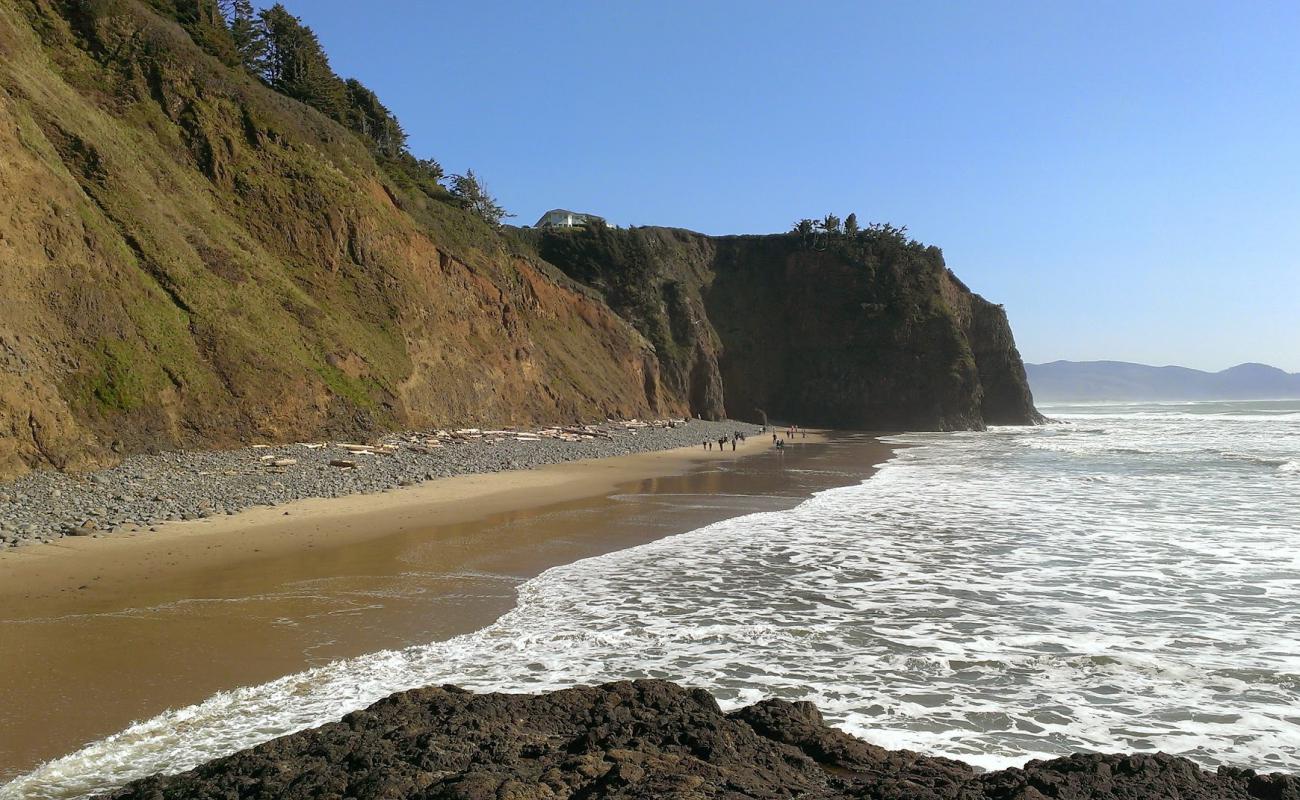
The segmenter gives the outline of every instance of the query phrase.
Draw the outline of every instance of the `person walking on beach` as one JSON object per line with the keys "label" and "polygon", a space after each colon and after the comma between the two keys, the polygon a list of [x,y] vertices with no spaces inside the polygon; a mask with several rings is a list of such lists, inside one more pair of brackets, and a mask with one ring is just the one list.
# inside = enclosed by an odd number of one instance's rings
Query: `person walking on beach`
{"label": "person walking on beach", "polygon": [[737,437],[733,435],[731,442],[731,448],[733,452],[737,450]]}
{"label": "person walking on beach", "polygon": [[772,432],[772,440],[775,445],[778,441],[778,437],[776,432]]}

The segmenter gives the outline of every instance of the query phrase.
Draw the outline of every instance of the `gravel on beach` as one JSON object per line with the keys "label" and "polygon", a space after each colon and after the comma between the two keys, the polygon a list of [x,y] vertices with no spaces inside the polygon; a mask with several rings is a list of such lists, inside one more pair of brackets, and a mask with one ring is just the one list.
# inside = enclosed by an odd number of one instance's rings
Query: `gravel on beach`
{"label": "gravel on beach", "polygon": [[122,531],[147,530],[163,522],[229,515],[255,506],[274,506],[305,498],[324,498],[382,491],[438,478],[532,468],[557,463],[702,445],[739,432],[747,436],[759,434],[760,427],[738,421],[673,420],[609,422],[594,425],[502,430],[465,429],[391,434],[369,443],[308,442],[220,451],[191,451],[132,456],[110,469],[84,474],[37,470],[0,486],[0,548],[46,543],[68,536],[100,536]]}

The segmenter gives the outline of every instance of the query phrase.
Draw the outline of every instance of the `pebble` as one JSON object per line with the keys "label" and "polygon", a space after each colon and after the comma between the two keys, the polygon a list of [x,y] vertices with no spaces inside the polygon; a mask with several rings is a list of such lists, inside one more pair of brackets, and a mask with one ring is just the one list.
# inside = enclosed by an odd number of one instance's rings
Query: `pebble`
{"label": "pebble", "polygon": [[[254,506],[274,506],[305,498],[324,498],[385,491],[445,477],[535,467],[574,460],[624,455],[687,446],[697,448],[704,442],[738,431],[758,436],[758,427],[744,423],[691,420],[674,427],[627,429],[607,425],[613,439],[596,438],[573,442],[545,438],[537,441],[479,439],[421,452],[402,443],[431,433],[397,434],[382,437],[378,444],[395,446],[394,452],[359,456],[335,443],[313,449],[294,444],[220,451],[198,451],[131,456],[115,467],[83,477],[47,470],[33,472],[0,486],[0,542],[6,547],[17,547],[62,536],[93,520],[92,536],[146,521],[150,532],[160,521],[231,515]],[[263,456],[296,461],[269,483],[263,465]],[[330,467],[332,461],[355,462],[356,468]]]}

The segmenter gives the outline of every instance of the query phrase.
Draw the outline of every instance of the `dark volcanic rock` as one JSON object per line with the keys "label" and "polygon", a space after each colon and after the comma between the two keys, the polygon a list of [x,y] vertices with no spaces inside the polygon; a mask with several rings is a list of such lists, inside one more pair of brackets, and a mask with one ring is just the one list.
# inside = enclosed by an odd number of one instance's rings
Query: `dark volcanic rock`
{"label": "dark volcanic rock", "polygon": [[1187,760],[1164,755],[1077,755],[986,774],[953,760],[879,748],[825,725],[814,705],[770,700],[724,715],[708,693],[660,681],[635,681],[572,689],[541,695],[472,694],[451,686],[399,693],[330,725],[273,741],[177,776],[145,778],[107,796],[119,800],[356,798],[368,799],[497,798],[949,798],[998,800],[1140,798],[1300,800],[1300,781],[1291,776],[1230,769],[1206,772]]}
{"label": "dark volcanic rock", "polygon": [[535,244],[541,256],[574,278],[599,289],[614,310],[637,327],[654,345],[663,387],[687,398],[692,416],[795,422],[799,424],[867,430],[977,430],[989,424],[1031,424],[1040,422],[1004,308],[976,295],[947,268],[941,250],[877,229],[815,242],[793,235],[714,237],[677,229],[646,227],[622,230],[597,225],[589,229],[526,231],[518,235]]}

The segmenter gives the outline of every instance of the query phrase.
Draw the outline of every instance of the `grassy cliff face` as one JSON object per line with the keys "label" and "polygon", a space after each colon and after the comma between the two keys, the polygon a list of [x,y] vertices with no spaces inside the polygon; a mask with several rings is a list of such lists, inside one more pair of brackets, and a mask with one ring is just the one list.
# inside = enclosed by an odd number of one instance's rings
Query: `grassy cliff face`
{"label": "grassy cliff face", "polygon": [[233,64],[227,35],[209,0],[0,0],[0,477],[37,467],[80,468],[112,461],[123,453],[163,448],[227,446],[250,441],[357,435],[384,428],[473,423],[500,424],[685,413],[867,428],[962,428],[1035,419],[1022,366],[1001,309],[972,294],[947,271],[937,250],[884,236],[810,242],[791,236],[714,238],[663,228],[524,231],[506,237],[387,161],[379,165],[361,138],[306,105],[274,92]]}
{"label": "grassy cliff face", "polygon": [[518,254],[487,226],[459,209],[402,193],[347,130],[205,54],[181,27],[134,0],[62,3],[51,0],[0,0],[0,476],[38,466],[79,467],[111,460],[116,452],[360,432],[380,427],[477,422],[503,423],[686,411],[684,401],[658,386],[658,365],[647,342],[589,291],[533,257]]}
{"label": "grassy cliff face", "polygon": [[677,230],[640,228],[530,233],[541,254],[576,278],[601,289],[614,309],[631,319],[655,345],[665,380],[684,392],[696,413],[762,420],[763,416],[807,424],[872,429],[969,429],[991,424],[1026,424],[1038,419],[1004,311],[972,293],[946,269],[940,251],[896,236],[873,233],[812,241],[792,235],[712,237]]}

